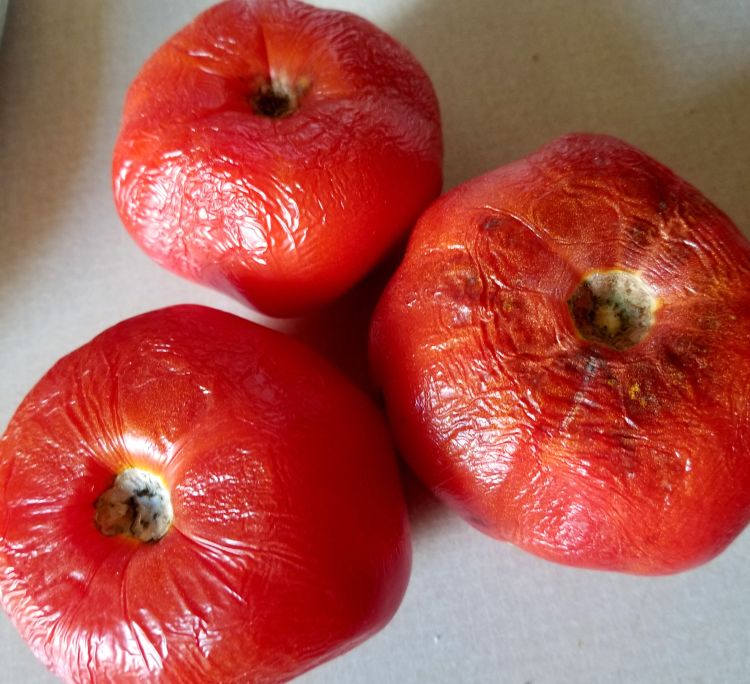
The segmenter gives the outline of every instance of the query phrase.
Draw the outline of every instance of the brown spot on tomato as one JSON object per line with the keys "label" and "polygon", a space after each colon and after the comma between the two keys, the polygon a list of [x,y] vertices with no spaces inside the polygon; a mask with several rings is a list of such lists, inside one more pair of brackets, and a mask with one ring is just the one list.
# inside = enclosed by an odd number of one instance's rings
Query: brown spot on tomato
{"label": "brown spot on tomato", "polygon": [[719,330],[721,326],[721,324],[718,316],[714,315],[700,317],[698,323],[701,329],[711,332],[715,332]]}
{"label": "brown spot on tomato", "polygon": [[704,345],[693,337],[682,336],[667,344],[663,348],[663,357],[666,364],[672,367],[681,373],[690,373],[690,371],[703,370],[708,367],[708,351]]}
{"label": "brown spot on tomato", "polygon": [[[444,257],[445,262],[435,293],[436,298],[443,298],[458,305],[463,303],[470,304],[476,303],[484,294],[484,286],[479,276],[476,264],[466,252],[457,252],[449,257]],[[423,297],[423,292],[419,292],[418,296]]]}
{"label": "brown spot on tomato", "polygon": [[640,221],[628,226],[626,233],[629,241],[643,249],[647,248],[658,240],[660,233],[659,228],[655,225]]}
{"label": "brown spot on tomato", "polygon": [[633,454],[637,452],[638,448],[642,441],[635,435],[631,432],[623,432],[616,436],[623,451],[617,451],[625,471],[629,473],[634,471],[637,464]]}

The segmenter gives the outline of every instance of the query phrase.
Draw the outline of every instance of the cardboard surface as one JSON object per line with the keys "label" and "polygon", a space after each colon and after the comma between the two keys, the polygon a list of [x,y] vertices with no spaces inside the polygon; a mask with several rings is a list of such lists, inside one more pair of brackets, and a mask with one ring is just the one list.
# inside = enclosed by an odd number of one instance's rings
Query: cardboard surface
{"label": "cardboard surface", "polygon": [[[546,0],[339,0],[329,5],[363,14],[406,44],[423,62],[441,98],[446,146],[446,188],[525,154],[559,134],[575,129],[616,134],[638,145],[700,188],[750,236],[750,1],[632,0],[621,2]],[[166,273],[146,259],[121,228],[110,197],[110,157],[125,89],[149,52],[209,3],[198,0],[64,0],[11,0],[0,50],[0,404],[0,426],[4,427],[23,396],[54,361],[115,322],[140,312],[175,303],[203,303],[252,317],[244,306]],[[673,578],[647,579],[575,570],[549,564],[480,535],[417,488],[412,488],[414,574],[401,610],[385,630],[359,648],[303,677],[308,684],[454,682],[513,684],[656,682],[663,684],[750,681],[750,532],[744,533],[717,561]],[[0,684],[38,684],[56,681],[31,654],[4,616],[0,617]]]}

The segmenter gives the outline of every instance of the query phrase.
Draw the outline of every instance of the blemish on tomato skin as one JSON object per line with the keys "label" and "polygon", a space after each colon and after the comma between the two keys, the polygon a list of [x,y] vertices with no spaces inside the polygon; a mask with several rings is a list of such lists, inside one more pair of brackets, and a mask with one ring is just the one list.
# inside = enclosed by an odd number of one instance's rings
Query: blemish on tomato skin
{"label": "blemish on tomato skin", "polygon": [[492,231],[496,230],[502,226],[503,220],[495,216],[490,215],[481,222],[480,228],[485,231]]}
{"label": "blemish on tomato skin", "polygon": [[630,225],[626,231],[626,238],[628,242],[632,242],[641,249],[646,249],[658,240],[660,232],[659,226],[649,223],[645,223],[641,221]]}
{"label": "blemish on tomato skin", "polygon": [[483,285],[477,273],[476,265],[466,252],[457,252],[443,265],[439,284],[434,293],[434,299],[443,299],[471,304],[480,299],[484,291]]}
{"label": "blemish on tomato skin", "polygon": [[656,400],[653,394],[646,393],[642,388],[640,382],[633,382],[628,389],[628,396],[630,401],[644,409],[648,407],[650,404],[654,404]]}
{"label": "blemish on tomato skin", "polygon": [[717,332],[721,328],[721,324],[719,318],[715,316],[704,316],[699,319],[698,324],[701,329],[711,332]]}
{"label": "blemish on tomato skin", "polygon": [[662,357],[666,366],[672,368],[682,375],[695,375],[696,371],[705,371],[708,367],[708,358],[710,353],[706,346],[693,337],[684,336],[674,340],[662,347]]}

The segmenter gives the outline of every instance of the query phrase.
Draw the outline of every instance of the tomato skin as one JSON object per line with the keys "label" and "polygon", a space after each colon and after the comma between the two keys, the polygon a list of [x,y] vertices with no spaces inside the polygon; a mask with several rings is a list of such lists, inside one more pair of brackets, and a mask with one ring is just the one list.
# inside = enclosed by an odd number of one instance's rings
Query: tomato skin
{"label": "tomato skin", "polygon": [[[159,48],[142,69],[129,89],[113,161],[114,198],[123,223],[138,244],[156,261],[176,273],[248,301],[269,315],[296,316],[332,301],[362,278],[411,227],[424,207],[439,194],[442,184],[442,142],[438,101],[428,77],[408,50],[370,23],[349,13],[319,9],[293,0],[231,0],[212,7]],[[256,114],[250,99],[265,78],[301,88],[296,112],[277,118]]]}
{"label": "tomato skin", "polygon": [[[435,202],[419,220],[402,263],[378,305],[371,331],[371,362],[383,391],[400,450],[422,481],[477,528],[548,559],[575,566],[648,574],[675,573],[709,560],[726,547],[750,520],[750,478],[748,389],[750,385],[750,246],[731,221],[699,192],[642,152],[611,137],[579,134],[562,137],[526,158],[466,183]],[[599,269],[619,269],[640,275],[659,300],[651,330],[641,342],[623,351],[581,338],[566,303],[585,274]]]}
{"label": "tomato skin", "polygon": [[[151,312],[117,324],[57,363],[23,401],[0,442],[0,599],[22,635],[49,668],[69,682],[282,682],[353,647],[386,624],[399,605],[411,570],[408,523],[395,461],[385,423],[367,398],[314,353],[289,338],[229,314],[198,306],[179,306]],[[173,527],[155,544],[101,535],[94,523],[94,503],[120,471],[136,466],[160,475],[170,489],[175,516]]]}

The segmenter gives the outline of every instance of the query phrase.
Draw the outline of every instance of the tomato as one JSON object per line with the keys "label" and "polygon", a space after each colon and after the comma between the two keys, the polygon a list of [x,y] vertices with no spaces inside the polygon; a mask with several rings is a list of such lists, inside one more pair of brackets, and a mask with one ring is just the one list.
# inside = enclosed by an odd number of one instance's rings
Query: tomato
{"label": "tomato", "polygon": [[296,316],[332,301],[362,278],[412,226],[422,209],[441,191],[442,143],[438,103],[429,78],[411,54],[381,30],[353,14],[319,9],[293,0],[229,0],[210,9],[160,47],[139,72],[128,93],[113,162],[114,199],[125,226],[137,242],[157,262],[179,274],[249,301],[268,315]]}
{"label": "tomato", "polygon": [[528,157],[464,184],[436,202],[419,220],[404,260],[377,307],[371,334],[372,360],[402,452],[422,480],[477,528],[543,557],[571,565],[648,574],[678,572],[708,560],[725,548],[750,520],[750,410],[750,245],[728,218],[696,190],[659,163],[625,143],[606,136],[570,134]]}
{"label": "tomato", "polygon": [[366,397],[315,354],[289,338],[229,314],[198,306],[180,306],[152,312],[121,322],[57,363],[23,401],[0,442],[0,599],[23,636],[48,667],[70,682],[282,682],[354,646],[382,627],[396,611],[405,590],[410,566],[408,521],[386,424]]}

